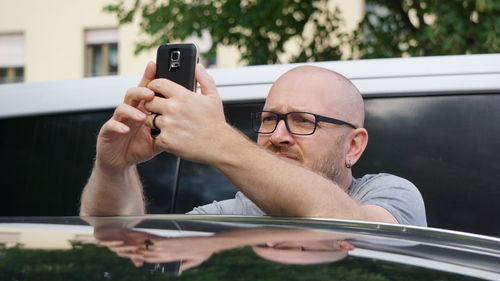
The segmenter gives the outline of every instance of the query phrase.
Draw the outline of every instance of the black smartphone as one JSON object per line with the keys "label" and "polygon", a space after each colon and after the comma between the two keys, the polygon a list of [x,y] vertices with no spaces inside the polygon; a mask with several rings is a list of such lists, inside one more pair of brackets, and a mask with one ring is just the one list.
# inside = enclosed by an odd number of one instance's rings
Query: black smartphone
{"label": "black smartphone", "polygon": [[[157,51],[157,61],[156,59],[157,69],[155,78],[165,78],[185,87],[186,88],[194,92],[196,88],[195,69],[199,59],[198,52],[196,45],[191,43],[183,43],[179,44],[164,44],[160,46]],[[156,129],[152,129],[150,133],[154,136],[158,135],[160,131]],[[156,93],[157,96],[164,97],[157,93]]]}

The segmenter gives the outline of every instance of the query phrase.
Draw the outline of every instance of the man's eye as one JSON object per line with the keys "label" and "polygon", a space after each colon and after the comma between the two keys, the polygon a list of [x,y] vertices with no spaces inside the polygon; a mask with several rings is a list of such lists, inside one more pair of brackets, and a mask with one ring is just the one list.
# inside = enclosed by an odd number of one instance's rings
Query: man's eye
{"label": "man's eye", "polygon": [[276,119],[276,117],[272,116],[263,116],[262,118],[262,122],[274,122]]}
{"label": "man's eye", "polygon": [[304,123],[309,123],[310,124],[315,122],[313,121],[305,118],[301,118],[300,117],[299,122]]}
{"label": "man's eye", "polygon": [[300,123],[301,124],[313,124],[314,122],[315,121],[308,118],[299,116],[295,116],[293,119],[293,123],[294,122],[298,124]]}

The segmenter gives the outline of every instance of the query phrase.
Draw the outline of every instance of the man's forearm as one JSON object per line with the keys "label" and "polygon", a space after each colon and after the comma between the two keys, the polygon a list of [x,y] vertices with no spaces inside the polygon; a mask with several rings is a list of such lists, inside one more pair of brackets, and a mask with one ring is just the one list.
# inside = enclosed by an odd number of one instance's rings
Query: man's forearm
{"label": "man's forearm", "polygon": [[80,215],[85,216],[104,216],[127,215],[141,215],[145,213],[145,206],[142,185],[135,165],[122,169],[111,170],[101,167],[97,160],[96,162],[93,171],[82,193],[81,202]]}
{"label": "man's forearm", "polygon": [[228,140],[223,144],[224,152],[216,160],[214,165],[222,172],[247,196],[267,214],[277,216],[320,217],[329,217],[366,220],[363,209],[340,188],[331,181],[303,167],[289,163],[261,148],[232,129],[232,133],[228,131],[224,140]]}

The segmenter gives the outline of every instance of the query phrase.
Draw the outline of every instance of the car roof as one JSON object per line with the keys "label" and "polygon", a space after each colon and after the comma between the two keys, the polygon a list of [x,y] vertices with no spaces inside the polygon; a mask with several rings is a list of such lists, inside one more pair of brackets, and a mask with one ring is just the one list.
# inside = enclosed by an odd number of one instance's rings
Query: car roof
{"label": "car roof", "polygon": [[[28,217],[6,217],[0,218],[0,239],[4,233],[21,233],[24,238],[16,242],[25,246],[14,246],[13,239],[8,247],[0,248],[0,270],[9,259],[9,249],[16,249],[17,257],[25,255],[27,260],[32,257],[34,249],[51,250],[70,257],[74,248],[60,246],[79,237],[92,245],[96,242],[95,237],[104,230],[106,235],[123,233],[121,229],[131,229],[135,231],[163,237],[186,247],[196,245],[198,251],[203,251],[203,244],[195,243],[197,238],[210,237],[238,237],[242,242],[241,246],[253,247],[254,251],[259,254],[255,247],[264,247],[269,246],[268,242],[289,244],[297,241],[346,241],[354,247],[346,253],[348,258],[340,265],[361,266],[366,269],[371,263],[381,276],[390,273],[381,271],[381,267],[374,266],[378,262],[383,262],[388,269],[394,266],[401,270],[416,272],[413,268],[422,268],[431,269],[426,274],[436,279],[436,272],[443,272],[490,280],[500,280],[500,239],[486,236],[439,229],[380,223],[333,219],[316,219],[260,217],[187,215],[149,215],[137,217]],[[235,271],[246,264],[246,259],[236,259],[238,251],[230,249],[223,251],[239,262],[223,262],[225,267],[236,267]],[[194,271],[201,275],[212,272],[208,261],[207,264]],[[302,270],[305,275],[320,268],[316,266],[309,268]],[[82,256],[82,262],[91,269],[93,262],[84,261]],[[330,262],[326,265],[325,270],[335,264]],[[20,268],[11,270],[12,276]],[[115,257],[105,251],[101,254]],[[183,236],[184,240],[174,240]],[[30,240],[35,235],[35,242]]]}

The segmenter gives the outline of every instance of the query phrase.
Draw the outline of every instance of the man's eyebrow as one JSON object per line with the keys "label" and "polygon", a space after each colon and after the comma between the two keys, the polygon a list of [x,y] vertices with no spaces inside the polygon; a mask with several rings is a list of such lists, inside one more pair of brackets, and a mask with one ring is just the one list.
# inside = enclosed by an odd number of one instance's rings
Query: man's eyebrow
{"label": "man's eyebrow", "polygon": [[287,106],[286,109],[286,111],[282,112],[279,111],[281,110],[278,110],[278,107],[275,107],[263,108],[264,111],[270,111],[278,113],[282,113],[295,112],[310,112],[308,111],[303,109],[299,109],[294,107]]}

